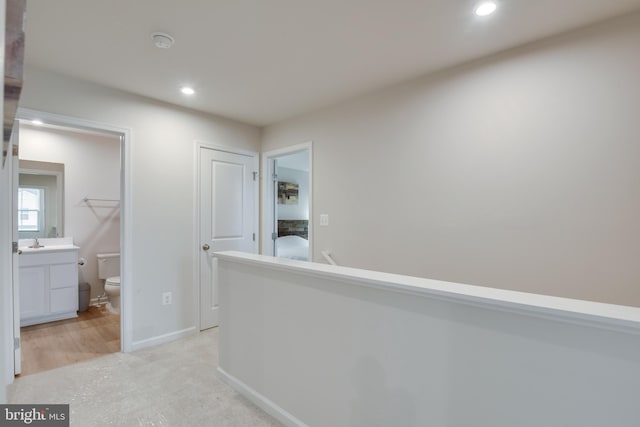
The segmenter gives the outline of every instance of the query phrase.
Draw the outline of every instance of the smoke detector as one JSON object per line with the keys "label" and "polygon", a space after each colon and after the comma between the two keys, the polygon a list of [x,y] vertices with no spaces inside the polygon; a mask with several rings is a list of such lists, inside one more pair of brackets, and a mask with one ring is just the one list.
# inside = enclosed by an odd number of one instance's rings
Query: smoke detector
{"label": "smoke detector", "polygon": [[166,49],[172,47],[176,40],[170,35],[166,33],[158,32],[152,33],[152,38],[154,43],[157,48]]}

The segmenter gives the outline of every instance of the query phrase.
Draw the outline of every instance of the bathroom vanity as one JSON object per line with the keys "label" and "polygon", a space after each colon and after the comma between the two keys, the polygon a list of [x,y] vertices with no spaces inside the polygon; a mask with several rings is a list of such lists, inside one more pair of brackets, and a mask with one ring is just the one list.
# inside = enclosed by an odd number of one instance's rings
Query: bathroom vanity
{"label": "bathroom vanity", "polygon": [[20,308],[20,324],[24,326],[77,317],[78,301],[78,253],[79,247],[75,246],[72,238],[39,239],[40,247],[34,247],[35,240],[31,239],[20,240],[19,245],[20,256],[19,260]]}

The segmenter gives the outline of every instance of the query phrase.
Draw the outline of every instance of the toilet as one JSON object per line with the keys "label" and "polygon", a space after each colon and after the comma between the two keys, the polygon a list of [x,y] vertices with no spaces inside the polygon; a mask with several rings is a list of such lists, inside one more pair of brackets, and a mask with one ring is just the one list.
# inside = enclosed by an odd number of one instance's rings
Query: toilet
{"label": "toilet", "polygon": [[120,253],[98,253],[96,255],[98,262],[98,278],[105,280],[104,291],[108,299],[107,308],[111,313],[120,313],[120,287],[121,283],[120,276]]}

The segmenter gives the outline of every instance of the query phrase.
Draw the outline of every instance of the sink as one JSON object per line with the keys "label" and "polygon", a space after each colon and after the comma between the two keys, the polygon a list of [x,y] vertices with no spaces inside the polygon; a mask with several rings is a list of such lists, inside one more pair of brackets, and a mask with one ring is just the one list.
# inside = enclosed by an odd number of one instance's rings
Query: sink
{"label": "sink", "polygon": [[36,245],[35,239],[21,239],[19,242],[19,247],[24,254],[32,253],[49,252],[76,250],[79,248],[73,244],[73,237],[65,237],[63,238],[39,238],[39,245]]}

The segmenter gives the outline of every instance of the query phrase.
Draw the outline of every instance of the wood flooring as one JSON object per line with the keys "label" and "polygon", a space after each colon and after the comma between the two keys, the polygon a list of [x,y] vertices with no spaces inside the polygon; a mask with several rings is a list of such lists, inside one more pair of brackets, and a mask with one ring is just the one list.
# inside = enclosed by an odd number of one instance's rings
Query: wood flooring
{"label": "wood flooring", "polygon": [[22,366],[21,376],[27,375],[60,367],[95,358],[103,355],[120,351],[120,315],[109,313],[104,306],[100,307],[92,306],[85,312],[81,312],[77,318],[29,326],[21,328]]}

